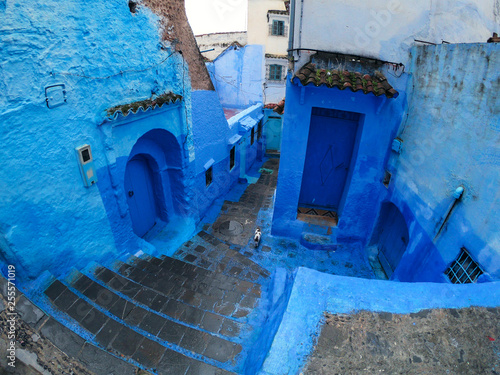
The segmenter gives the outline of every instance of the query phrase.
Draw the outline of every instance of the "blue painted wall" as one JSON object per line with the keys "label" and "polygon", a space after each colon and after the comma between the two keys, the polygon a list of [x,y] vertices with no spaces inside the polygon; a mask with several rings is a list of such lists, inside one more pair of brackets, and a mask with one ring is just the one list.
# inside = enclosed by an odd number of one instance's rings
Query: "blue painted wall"
{"label": "blue painted wall", "polygon": [[256,103],[263,102],[263,91],[262,87],[263,79],[263,45],[248,45],[244,47],[231,46],[222,53],[211,63],[207,64],[214,86],[218,94],[223,107],[234,108],[243,108]]}
{"label": "blue painted wall", "polygon": [[[464,246],[488,274],[483,280],[500,279],[500,233],[497,226],[500,221],[500,197],[498,188],[500,180],[500,125],[499,121],[500,105],[498,96],[500,74],[497,68],[500,62],[500,45],[485,44],[461,44],[417,47],[412,50],[411,80],[409,84],[409,106],[407,119],[402,124],[399,135],[403,140],[402,155],[392,154],[388,166],[394,173],[389,197],[403,212],[410,230],[410,244],[393,278],[406,281],[447,281],[443,273]],[[451,195],[460,184],[466,189],[464,195],[453,211],[440,236],[433,240],[450,204],[455,200]]]}
{"label": "blue painted wall", "polygon": [[[0,130],[2,167],[0,171],[0,230],[1,256],[4,264],[13,263],[19,268],[18,276],[23,282],[32,279],[46,269],[57,275],[65,272],[71,266],[82,267],[92,260],[99,260],[144,245],[137,237],[133,238],[122,186],[125,165],[135,142],[149,130],[160,128],[172,133],[183,150],[183,163],[189,176],[189,162],[194,160],[191,134],[185,119],[190,116],[189,75],[184,71],[181,57],[162,45],[157,17],[144,6],[132,15],[125,0],[69,2],[24,0],[20,2],[8,1],[2,13],[0,49],[0,122],[2,126]],[[147,99],[170,90],[184,96],[184,101],[168,110],[166,105],[146,121],[147,114],[130,115],[130,120],[102,124],[106,117],[105,110],[116,105]],[[97,187],[84,188],[74,148],[84,144],[91,145],[98,177]],[[65,84],[67,103],[51,110],[46,105],[45,88],[55,84]],[[178,205],[187,211],[188,203]],[[186,189],[185,184],[178,191]]]}
{"label": "blue painted wall", "polygon": [[299,238],[305,223],[296,220],[311,117],[313,107],[343,110],[362,114],[359,124],[355,150],[347,179],[346,192],[340,203],[340,218],[337,237],[340,242],[359,242],[366,244],[376,219],[381,198],[386,193],[385,188],[381,182],[384,172],[384,166],[389,154],[391,142],[401,121],[406,102],[404,92],[396,98],[389,99],[347,90],[342,91],[335,88],[317,87],[311,85],[304,87],[291,82],[289,74],[287,81],[286,111],[283,117],[283,129],[281,147],[281,158],[272,231],[273,234]]}
{"label": "blue painted wall", "polygon": [[[262,118],[262,104],[257,104],[249,107],[229,120],[225,119],[223,110],[216,91],[193,91],[192,96],[192,108],[194,143],[196,151],[195,171],[196,177],[195,185],[197,206],[200,218],[206,213],[215,199],[226,193],[241,176],[241,162],[245,167],[246,172],[255,161],[259,145],[257,141],[250,147],[250,129],[241,124],[249,122],[256,127],[258,119]],[[213,167],[213,179],[210,185],[206,186],[205,170],[212,165]],[[230,150],[235,145],[235,165],[230,171]],[[238,138],[235,143],[234,137]]]}

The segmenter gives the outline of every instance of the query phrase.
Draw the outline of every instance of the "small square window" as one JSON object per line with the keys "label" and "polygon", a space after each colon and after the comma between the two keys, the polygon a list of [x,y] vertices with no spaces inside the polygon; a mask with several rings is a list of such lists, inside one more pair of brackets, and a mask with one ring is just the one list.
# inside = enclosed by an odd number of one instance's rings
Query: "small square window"
{"label": "small square window", "polygon": [[251,145],[255,144],[254,143],[255,137],[255,127],[252,127],[251,132]]}
{"label": "small square window", "polygon": [[281,81],[282,79],[282,66],[277,64],[274,64],[269,66],[269,80]]}
{"label": "small square window", "polygon": [[82,158],[84,163],[88,162],[91,158],[90,155],[90,151],[87,147],[86,149],[83,149],[81,153],[82,154]]}
{"label": "small square window", "polygon": [[445,272],[448,277],[452,283],[456,284],[475,283],[477,279],[483,272],[479,266],[471,257],[465,248],[462,248],[460,253],[458,257],[450,266]]}
{"label": "small square window", "polygon": [[206,184],[207,188],[212,182],[213,178],[213,166],[212,166],[206,170],[205,173],[206,180]]}
{"label": "small square window", "polygon": [[231,171],[234,167],[235,165],[235,146],[233,146],[230,151],[230,169]]}
{"label": "small square window", "polygon": [[261,120],[258,125],[257,135],[257,139],[260,140],[262,136],[262,131],[263,125]]}
{"label": "small square window", "polygon": [[285,34],[285,22],[283,21],[273,20],[271,30],[271,35],[284,36]]}

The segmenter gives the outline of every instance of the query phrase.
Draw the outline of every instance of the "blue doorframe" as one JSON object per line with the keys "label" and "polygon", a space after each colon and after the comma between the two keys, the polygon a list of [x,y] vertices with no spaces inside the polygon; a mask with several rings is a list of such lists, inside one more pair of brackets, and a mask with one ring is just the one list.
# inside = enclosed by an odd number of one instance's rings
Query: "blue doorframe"
{"label": "blue doorframe", "polygon": [[355,146],[360,114],[344,111],[320,108],[313,108],[311,118],[307,143],[307,148],[298,207],[313,207],[337,211],[344,193],[352,157]]}
{"label": "blue doorframe", "polygon": [[125,192],[133,228],[134,232],[141,238],[156,224],[157,210],[157,206],[153,186],[153,173],[147,159],[141,155],[137,155],[127,163],[125,174]]}

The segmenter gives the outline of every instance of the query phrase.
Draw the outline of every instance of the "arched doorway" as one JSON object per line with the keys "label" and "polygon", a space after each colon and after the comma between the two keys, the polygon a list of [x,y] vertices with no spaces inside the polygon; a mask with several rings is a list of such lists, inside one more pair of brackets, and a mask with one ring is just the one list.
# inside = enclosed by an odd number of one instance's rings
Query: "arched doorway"
{"label": "arched doorway", "polygon": [[142,237],[160,220],[167,224],[173,215],[178,211],[184,192],[184,185],[182,179],[182,153],[178,142],[171,132],[161,129],[154,129],[141,136],[132,149],[126,165],[124,180],[124,188],[133,230],[136,235]]}
{"label": "arched doorway", "polygon": [[384,202],[382,205],[377,225],[372,238],[372,244],[376,245],[379,251],[378,256],[380,262],[389,279],[396,269],[407,247],[409,240],[409,234],[405,219],[397,207],[392,202]]}

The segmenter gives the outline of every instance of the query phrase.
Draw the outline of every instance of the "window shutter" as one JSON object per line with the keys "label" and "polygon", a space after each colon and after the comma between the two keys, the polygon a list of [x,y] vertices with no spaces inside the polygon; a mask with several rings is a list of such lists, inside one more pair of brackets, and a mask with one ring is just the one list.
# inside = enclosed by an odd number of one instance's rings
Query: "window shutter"
{"label": "window shutter", "polygon": [[272,21],[269,25],[269,35],[272,35],[273,33],[273,23]]}
{"label": "window shutter", "polygon": [[285,25],[284,28],[284,32],[283,36],[287,36],[288,34],[288,25]]}

